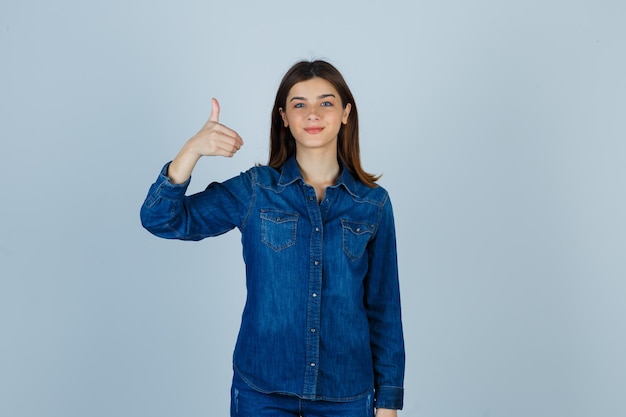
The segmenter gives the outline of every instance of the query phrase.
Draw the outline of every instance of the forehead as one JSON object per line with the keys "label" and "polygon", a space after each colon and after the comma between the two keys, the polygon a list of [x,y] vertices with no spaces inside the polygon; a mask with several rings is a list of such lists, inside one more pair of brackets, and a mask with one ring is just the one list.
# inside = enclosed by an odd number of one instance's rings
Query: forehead
{"label": "forehead", "polygon": [[302,97],[308,99],[313,99],[326,94],[333,94],[339,99],[339,94],[333,85],[325,79],[318,77],[316,77],[311,79],[299,82],[293,85],[289,91],[288,96],[288,100],[292,97]]}

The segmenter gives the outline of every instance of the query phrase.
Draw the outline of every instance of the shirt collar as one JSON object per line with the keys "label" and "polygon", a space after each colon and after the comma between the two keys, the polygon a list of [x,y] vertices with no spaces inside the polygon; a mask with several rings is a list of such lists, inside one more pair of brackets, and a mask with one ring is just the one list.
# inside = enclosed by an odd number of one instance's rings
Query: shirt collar
{"label": "shirt collar", "polygon": [[[281,175],[279,181],[279,185],[286,186],[291,184],[298,180],[304,180],[298,166],[295,156],[292,156],[284,163],[281,169]],[[336,182],[333,187],[343,186],[349,193],[356,197],[359,197],[359,183],[350,172],[344,164],[341,164],[342,169]]]}

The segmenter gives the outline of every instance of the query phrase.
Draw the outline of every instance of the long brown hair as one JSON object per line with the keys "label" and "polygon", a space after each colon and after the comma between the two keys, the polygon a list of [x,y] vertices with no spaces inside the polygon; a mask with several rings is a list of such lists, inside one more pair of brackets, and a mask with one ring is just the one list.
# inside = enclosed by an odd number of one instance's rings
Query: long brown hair
{"label": "long brown hair", "polygon": [[341,126],[338,135],[338,160],[347,167],[349,171],[363,183],[372,188],[378,186],[374,183],[379,177],[364,171],[361,165],[358,126],[358,114],[353,95],[343,77],[337,69],[329,63],[321,60],[301,61],[293,65],[285,74],[278,89],[271,117],[270,146],[270,152],[268,166],[278,169],[292,156],[296,154],[295,141],[289,129],[285,127],[279,109],[285,108],[288,94],[291,88],[297,83],[317,77],[321,78],[332,84],[339,94],[344,110],[349,102],[352,106],[346,124]]}

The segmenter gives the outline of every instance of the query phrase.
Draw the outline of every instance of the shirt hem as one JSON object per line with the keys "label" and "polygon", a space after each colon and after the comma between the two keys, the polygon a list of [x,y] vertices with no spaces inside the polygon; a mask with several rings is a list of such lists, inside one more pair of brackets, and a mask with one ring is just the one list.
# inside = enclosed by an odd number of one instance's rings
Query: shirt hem
{"label": "shirt hem", "polygon": [[264,394],[276,394],[292,396],[303,400],[337,402],[346,402],[355,401],[365,397],[371,393],[374,389],[374,384],[364,392],[355,396],[343,397],[332,397],[321,395],[306,395],[288,391],[278,390],[266,390],[259,387],[250,381],[250,379],[246,378],[238,368],[234,365],[234,371],[241,380],[252,389]]}

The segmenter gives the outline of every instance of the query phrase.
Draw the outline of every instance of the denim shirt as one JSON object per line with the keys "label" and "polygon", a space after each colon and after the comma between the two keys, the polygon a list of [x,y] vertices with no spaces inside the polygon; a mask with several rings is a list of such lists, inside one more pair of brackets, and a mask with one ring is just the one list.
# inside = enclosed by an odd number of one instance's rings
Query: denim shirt
{"label": "denim shirt", "polygon": [[240,230],[246,271],[247,297],[233,359],[235,369],[248,384],[261,392],[290,394],[309,400],[348,401],[365,395],[374,387],[377,408],[401,409],[403,404],[403,385],[405,357],[401,318],[395,231],[392,208],[387,192],[381,187],[371,188],[357,181],[344,166],[335,185],[327,188],[324,198],[319,204],[314,188],[304,182],[295,158],[291,158],[279,170],[260,165],[222,183],[212,183],[202,192],[189,196],[184,196],[190,180],[182,184],[172,184],[167,176],[167,164],[151,188],[141,210],[142,225],[152,233],[163,238],[197,240],[222,234],[236,227]]}

